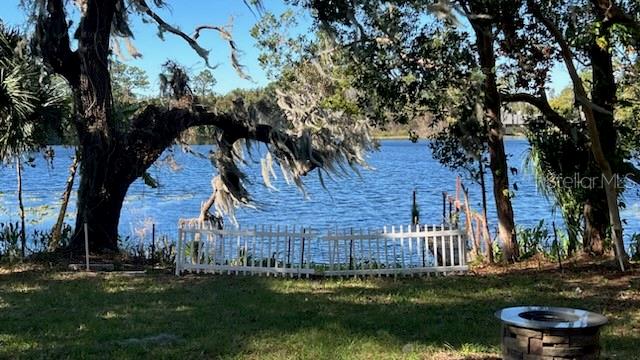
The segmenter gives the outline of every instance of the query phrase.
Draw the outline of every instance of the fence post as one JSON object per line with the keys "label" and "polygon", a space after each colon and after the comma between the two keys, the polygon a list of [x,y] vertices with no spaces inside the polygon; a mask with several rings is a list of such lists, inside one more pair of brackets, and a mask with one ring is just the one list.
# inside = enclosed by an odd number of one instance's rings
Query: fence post
{"label": "fence post", "polygon": [[463,246],[463,261],[464,261],[463,265],[466,266],[468,262],[468,249],[466,245],[468,240],[466,236],[462,242]]}
{"label": "fence post", "polygon": [[301,269],[304,268],[304,264],[305,246],[305,233],[306,228],[302,227],[301,238],[301,250],[300,267]]}
{"label": "fence post", "polygon": [[[353,248],[353,240],[351,237],[349,244],[349,270],[353,270],[354,268]],[[350,228],[350,235],[353,235],[353,230],[354,229]]]}
{"label": "fence post", "polygon": [[[425,233],[425,237],[421,239],[423,240],[422,241],[421,253],[422,257],[422,267],[426,267],[426,248],[428,245],[427,243],[428,239],[428,238]],[[426,234],[426,231],[425,232]]]}
{"label": "fence post", "polygon": [[442,192],[442,220],[443,226],[446,221],[446,200],[447,194],[446,192]]}
{"label": "fence post", "polygon": [[86,270],[86,271],[90,271],[89,249],[88,232],[88,224],[86,223],[84,223],[84,230],[85,250]]}
{"label": "fence post", "polygon": [[176,264],[175,275],[178,276],[180,275],[182,268],[182,259],[183,235],[183,231],[182,226],[179,226],[178,231],[178,239],[176,255],[176,261],[175,259]]}
{"label": "fence post", "polygon": [[155,262],[155,223],[153,223],[152,226],[152,235],[151,254],[151,258],[152,266]]}
{"label": "fence post", "polygon": [[[274,268],[278,270],[278,259],[279,253],[280,233],[280,225],[277,225],[276,228],[275,248],[274,261]],[[279,275],[277,271],[276,271],[274,276],[278,276]]]}
{"label": "fence post", "polygon": [[[312,247],[311,248],[312,239],[314,239],[314,234],[312,229],[310,227],[309,231],[309,235],[307,255],[307,269],[311,271],[311,264],[313,260]],[[309,271],[305,277],[310,278],[310,272]],[[316,241],[318,241],[320,237],[315,237]]]}
{"label": "fence post", "polygon": [[[289,264],[290,266],[291,262],[291,237],[289,233],[288,232],[288,227],[285,227],[285,231],[287,239],[287,255],[286,259],[287,259],[286,263],[284,267],[286,269]],[[295,230],[296,229],[292,230],[295,231]]]}
{"label": "fence post", "polygon": [[[267,250],[268,256],[268,260],[267,267],[272,269],[273,265],[271,265],[272,259],[274,257],[272,251],[272,238],[273,234],[272,225],[269,225],[268,247],[268,252]],[[267,274],[267,276],[271,276],[270,270]]]}
{"label": "fence post", "polygon": [[405,230],[404,232],[404,227],[402,224],[400,227],[400,231],[401,237],[400,237],[401,257],[401,268],[404,270],[406,268],[405,261],[405,253],[404,236]]}

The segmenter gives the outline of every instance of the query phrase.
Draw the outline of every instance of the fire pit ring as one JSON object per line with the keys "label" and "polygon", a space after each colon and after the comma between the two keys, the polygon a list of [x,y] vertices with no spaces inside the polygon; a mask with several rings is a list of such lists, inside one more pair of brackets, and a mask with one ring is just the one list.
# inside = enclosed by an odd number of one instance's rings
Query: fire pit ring
{"label": "fire pit ring", "polygon": [[599,337],[600,328],[607,323],[607,318],[599,314],[579,309],[556,307],[531,306],[505,308],[496,312],[495,316],[502,321],[502,352],[504,360],[539,359],[598,359],[600,354]]}

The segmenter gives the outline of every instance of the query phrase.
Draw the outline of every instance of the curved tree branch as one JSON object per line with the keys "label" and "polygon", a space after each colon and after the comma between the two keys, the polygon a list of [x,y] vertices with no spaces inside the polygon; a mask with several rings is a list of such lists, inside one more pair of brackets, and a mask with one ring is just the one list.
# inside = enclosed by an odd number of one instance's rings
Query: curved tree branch
{"label": "curved tree branch", "polygon": [[[577,135],[578,137],[579,144],[587,145],[588,140],[585,133],[579,132],[574,133],[573,129],[576,129],[567,119],[563,117],[552,108],[551,107],[545,98],[536,96],[526,93],[516,93],[514,94],[503,94],[501,95],[503,102],[507,103],[516,102],[525,102],[537,108],[543,115],[545,119],[561,130],[566,135],[571,137]],[[636,166],[629,162],[623,162],[618,172],[619,174],[623,174],[630,180],[637,184],[640,184],[640,170]]]}
{"label": "curved tree branch", "polygon": [[576,135],[574,132],[575,126],[551,107],[546,97],[533,95],[526,93],[516,93],[512,94],[501,94],[501,99],[503,103],[525,102],[537,108],[542,113],[546,120],[550,122],[566,135],[572,138]]}
{"label": "curved tree branch", "polygon": [[209,55],[210,51],[202,47],[197,41],[201,31],[206,29],[213,30],[219,33],[223,39],[227,42],[231,50],[231,62],[238,75],[244,79],[251,80],[250,76],[244,72],[244,67],[239,61],[239,51],[229,31],[223,27],[212,25],[203,25],[197,26],[192,36],[187,35],[186,33],[168,23],[160,16],[149,7],[145,0],[136,0],[137,3],[143,13],[144,13],[156,22],[161,32],[166,31],[178,36],[184,40],[205,62],[208,67],[213,68],[209,63]]}
{"label": "curved tree branch", "polygon": [[574,63],[574,57],[570,48],[563,35],[553,22],[544,15],[539,7],[533,0],[529,0],[528,4],[533,15],[544,25],[561,49],[561,54],[570,77],[572,81],[574,93],[577,101],[581,106],[586,119],[587,127],[589,131],[595,159],[603,171],[611,170],[608,160],[603,156],[599,133],[596,125],[593,104],[589,99],[580,77]]}
{"label": "curved tree branch", "polygon": [[[179,137],[182,132],[192,127],[201,126],[214,126],[221,132],[222,140],[231,146],[239,139],[261,142],[268,145],[280,144],[284,146],[284,156],[289,156],[291,161],[298,160],[290,156],[298,152],[297,137],[276,129],[266,124],[254,124],[248,119],[240,117],[236,114],[201,111],[193,111],[189,109],[176,108],[165,110],[151,104],[133,120],[131,128],[127,138],[127,146],[133,154],[138,154],[139,162],[135,167],[139,169],[140,174],[153,164],[165,149],[171,145],[175,139]],[[322,166],[322,162],[315,162],[308,161],[303,166],[303,175],[317,167]],[[313,149],[310,157],[322,160],[323,156],[319,150]]]}
{"label": "curved tree branch", "polygon": [[249,111],[241,111],[237,109],[231,113],[220,113],[180,108],[163,109],[151,104],[132,121],[131,129],[126,139],[121,162],[128,162],[120,167],[129,169],[126,173],[118,175],[125,176],[130,183],[144,174],[147,170],[186,128],[198,126],[214,126],[217,130],[215,137],[216,150],[210,159],[219,172],[216,178],[215,206],[222,212],[230,215],[234,220],[234,208],[238,205],[250,205],[252,201],[244,183],[246,177],[237,164],[237,156],[234,145],[241,140],[264,143],[269,147],[269,151],[283,168],[289,171],[283,175],[291,174],[296,185],[303,187],[300,178],[316,168],[331,172],[332,166],[324,161],[331,158],[330,154],[311,146],[310,138],[289,133],[285,130],[269,125],[256,123],[257,115]]}

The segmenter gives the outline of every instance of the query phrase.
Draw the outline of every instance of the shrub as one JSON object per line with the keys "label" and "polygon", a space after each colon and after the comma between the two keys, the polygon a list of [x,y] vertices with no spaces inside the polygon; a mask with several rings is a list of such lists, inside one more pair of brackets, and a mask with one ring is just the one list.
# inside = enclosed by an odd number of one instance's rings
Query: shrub
{"label": "shrub", "polygon": [[20,235],[19,222],[14,223],[0,223],[0,260],[7,261],[13,261],[16,259],[20,258],[21,251],[20,244]]}
{"label": "shrub", "polygon": [[520,258],[524,260],[532,257],[537,254],[544,253],[544,246],[548,245],[549,237],[549,233],[547,228],[545,227],[544,220],[540,220],[536,226],[529,228],[525,228],[519,227],[517,231],[518,241],[520,249]]}

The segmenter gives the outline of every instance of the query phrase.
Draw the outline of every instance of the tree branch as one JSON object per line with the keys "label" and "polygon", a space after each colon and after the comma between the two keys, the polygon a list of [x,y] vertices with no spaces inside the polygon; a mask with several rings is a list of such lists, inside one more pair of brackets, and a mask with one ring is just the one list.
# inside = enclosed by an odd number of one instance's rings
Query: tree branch
{"label": "tree branch", "polygon": [[594,156],[598,164],[603,172],[611,172],[609,161],[605,158],[602,148],[598,129],[596,123],[593,108],[593,103],[589,100],[581,79],[573,62],[573,54],[563,35],[551,20],[544,15],[538,5],[533,0],[529,0],[528,5],[533,15],[544,25],[561,49],[561,54],[570,77],[572,81],[575,98],[582,107],[585,117]]}
{"label": "tree branch", "polygon": [[202,47],[197,41],[201,31],[206,29],[213,30],[219,33],[223,39],[227,42],[231,50],[231,62],[238,75],[244,79],[251,80],[250,76],[244,72],[244,68],[239,61],[239,51],[229,31],[223,27],[211,25],[201,25],[196,28],[192,36],[187,35],[186,33],[168,23],[148,6],[145,0],[136,0],[142,12],[154,20],[158,25],[160,31],[167,31],[182,38],[205,62],[208,67],[213,68],[209,63],[209,55],[210,51]]}
{"label": "tree branch", "polygon": [[79,81],[79,58],[77,53],[71,50],[68,29],[68,25],[66,19],[63,0],[48,0],[46,6],[42,7],[38,15],[36,25],[36,40],[37,46],[45,62],[58,74],[64,77],[72,86],[76,86]]}
{"label": "tree branch", "polygon": [[583,85],[582,81],[573,62],[574,58],[573,54],[563,35],[553,22],[544,16],[538,5],[532,0],[527,2],[532,13],[546,28],[559,46],[561,51],[561,54],[573,85],[574,93],[577,101],[591,112],[591,104],[588,103],[588,97]]}
{"label": "tree branch", "polygon": [[203,48],[198,44],[196,40],[188,36],[188,35],[177,28],[169,24],[151,9],[147,4],[145,0],[136,0],[143,12],[154,20],[158,25],[161,31],[167,31],[176,35],[180,37],[187,42],[209,66],[208,59],[209,51]]}
{"label": "tree branch", "polygon": [[613,0],[591,0],[592,4],[600,10],[600,14],[605,18],[602,20],[605,25],[620,24],[628,27],[632,30],[634,39],[637,44],[640,44],[640,23],[629,14],[615,4]]}
{"label": "tree branch", "polygon": [[[151,104],[132,121],[131,130],[127,138],[127,146],[132,154],[139,154],[136,166],[142,172],[154,163],[164,150],[172,144],[175,139],[179,137],[182,132],[192,127],[201,126],[213,126],[220,130],[224,141],[230,145],[241,139],[260,142],[269,145],[283,145],[286,149],[284,154],[279,154],[287,157],[291,160],[296,160],[292,154],[297,154],[297,138],[275,129],[271,125],[261,124],[254,124],[248,119],[242,118],[235,114],[200,111],[193,111],[189,109],[177,108],[165,110]],[[308,162],[303,164],[304,174],[323,164]],[[313,149],[312,154],[317,159],[323,158],[318,150]]]}
{"label": "tree branch", "polygon": [[564,117],[552,108],[546,98],[542,96],[537,96],[526,93],[516,93],[514,94],[501,94],[501,99],[503,103],[524,102],[536,107],[543,115],[545,119],[561,130],[564,134],[570,137],[575,136],[574,132],[575,126],[572,124]]}

